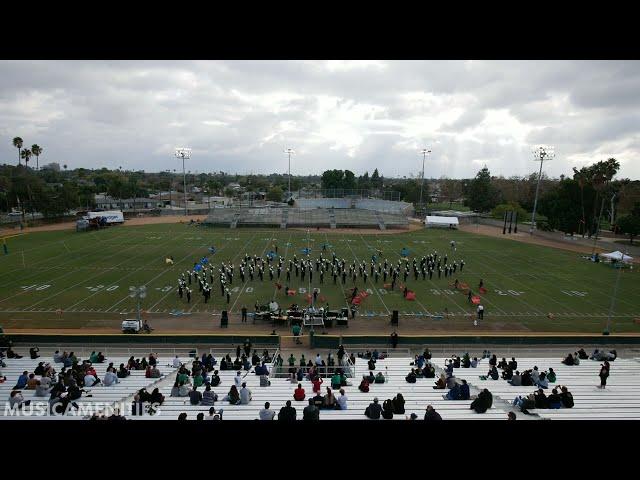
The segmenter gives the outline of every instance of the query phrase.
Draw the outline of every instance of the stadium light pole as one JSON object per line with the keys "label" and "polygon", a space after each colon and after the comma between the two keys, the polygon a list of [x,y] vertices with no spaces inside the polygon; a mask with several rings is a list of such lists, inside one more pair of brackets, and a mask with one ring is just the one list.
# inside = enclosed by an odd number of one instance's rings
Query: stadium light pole
{"label": "stadium light pole", "polygon": [[129,288],[129,297],[137,299],[137,318],[140,330],[142,328],[141,313],[141,300],[146,297],[146,286],[143,285],[139,287],[131,286]]}
{"label": "stadium light pole", "polygon": [[185,159],[190,159],[191,155],[191,149],[182,147],[175,149],[175,156],[182,159],[183,167],[184,194],[185,210],[185,216],[187,216],[187,199],[186,180],[185,163]]}
{"label": "stadium light pole", "polygon": [[422,207],[423,190],[424,178],[425,165],[426,155],[431,153],[431,150],[425,149],[423,149],[419,152],[423,154],[423,159],[422,170],[421,179],[420,200],[420,207]]}
{"label": "stadium light pole", "polygon": [[536,161],[540,161],[540,167],[536,189],[533,212],[532,213],[532,219],[530,228],[529,232],[532,236],[535,226],[535,218],[537,207],[538,196],[541,179],[542,170],[544,161],[552,160],[554,158],[555,154],[553,147],[547,146],[540,146],[532,151]]}
{"label": "stadium light pole", "polygon": [[289,148],[288,148],[284,150],[284,153],[288,154],[288,192],[290,197],[292,196],[291,193],[291,174],[290,170],[291,162],[291,155],[296,153],[293,149]]}

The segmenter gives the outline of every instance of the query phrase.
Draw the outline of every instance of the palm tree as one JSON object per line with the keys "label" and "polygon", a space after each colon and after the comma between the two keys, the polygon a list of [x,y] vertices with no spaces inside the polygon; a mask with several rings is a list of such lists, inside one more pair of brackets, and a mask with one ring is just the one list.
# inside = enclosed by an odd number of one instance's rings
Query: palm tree
{"label": "palm tree", "polygon": [[43,149],[39,146],[37,144],[33,144],[31,150],[32,154],[36,156],[37,163],[36,164],[36,170],[39,170],[39,155],[43,154]]}
{"label": "palm tree", "polygon": [[22,157],[25,161],[25,165],[27,168],[31,155],[32,157],[32,153],[31,150],[27,149],[23,149],[21,153],[21,159]]}
{"label": "palm tree", "polygon": [[23,139],[19,137],[14,137],[12,142],[14,147],[18,148],[18,154],[19,164],[20,166],[21,150],[21,149],[23,145]]}

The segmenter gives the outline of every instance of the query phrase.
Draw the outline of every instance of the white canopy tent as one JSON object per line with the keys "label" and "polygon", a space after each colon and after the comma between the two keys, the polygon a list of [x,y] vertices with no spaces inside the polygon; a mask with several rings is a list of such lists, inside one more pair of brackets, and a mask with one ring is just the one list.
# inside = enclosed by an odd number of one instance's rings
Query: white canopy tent
{"label": "white canopy tent", "polygon": [[630,263],[633,259],[633,257],[626,255],[619,251],[613,251],[615,252],[601,254],[600,256],[608,259],[611,260],[621,261],[626,263]]}
{"label": "white canopy tent", "polygon": [[427,227],[438,226],[449,227],[455,225],[459,225],[458,217],[433,216],[426,216],[425,224]]}

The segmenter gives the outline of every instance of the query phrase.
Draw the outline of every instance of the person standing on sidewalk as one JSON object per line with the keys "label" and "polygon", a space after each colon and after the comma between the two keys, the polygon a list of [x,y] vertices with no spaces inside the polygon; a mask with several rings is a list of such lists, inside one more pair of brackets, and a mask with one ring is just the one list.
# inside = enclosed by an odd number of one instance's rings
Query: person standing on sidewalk
{"label": "person standing on sidewalk", "polygon": [[242,314],[242,322],[245,323],[247,322],[247,310],[246,306],[243,306],[241,310]]}

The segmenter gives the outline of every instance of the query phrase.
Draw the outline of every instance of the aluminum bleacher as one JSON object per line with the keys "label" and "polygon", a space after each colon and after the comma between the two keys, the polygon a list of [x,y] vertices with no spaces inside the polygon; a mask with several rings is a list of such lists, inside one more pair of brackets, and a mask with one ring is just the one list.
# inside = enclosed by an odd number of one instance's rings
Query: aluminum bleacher
{"label": "aluminum bleacher", "polygon": [[[6,382],[0,384],[0,420],[9,419],[36,419],[40,418],[51,419],[80,419],[99,411],[109,405],[117,404],[133,395],[142,388],[146,388],[149,392],[164,379],[177,371],[172,367],[173,356],[159,354],[158,358],[157,367],[161,374],[161,378],[145,378],[145,370],[132,370],[128,377],[120,379],[120,382],[107,387],[102,385],[87,388],[91,397],[84,395],[75,402],[81,407],[78,411],[71,408],[66,416],[49,414],[49,394],[45,397],[35,397],[35,390],[20,389],[25,401],[31,400],[31,404],[14,414],[8,409],[10,394],[20,375],[25,371],[32,373],[40,362],[50,363],[58,373],[62,370],[63,364],[53,364],[52,354],[46,354],[37,359],[24,358],[18,359],[3,359],[7,366],[0,369],[7,378]],[[108,365],[112,362],[116,370],[122,362],[126,365],[130,355],[125,356],[108,356],[104,363],[97,363],[93,364],[98,376],[102,381]],[[185,362],[189,360],[188,356],[180,356],[181,361]],[[135,356],[140,359],[140,354]]]}
{"label": "aluminum bleacher", "polygon": [[[543,419],[578,420],[640,420],[640,362],[633,359],[617,359],[611,363],[610,375],[605,389],[598,388],[600,381],[598,375],[602,361],[582,360],[578,366],[567,366],[561,363],[561,358],[516,358],[519,372],[537,367],[540,372],[553,368],[557,378],[555,383],[549,383],[549,388],[545,390],[545,395],[549,395],[555,386],[566,386],[573,396],[575,404],[573,408],[549,409],[531,409],[530,412]],[[462,368],[454,369],[454,375],[461,379],[466,379],[470,385],[480,388],[487,388],[494,394],[494,403],[497,398],[510,403],[518,396],[525,396],[537,391],[539,387],[529,386],[513,386],[505,380],[479,379],[480,375],[486,375],[490,369],[488,359],[480,360],[477,368]],[[431,362],[443,368],[445,358],[434,358]],[[507,356],[507,361],[512,357]],[[499,361],[501,356],[497,355]]]}
{"label": "aluminum bleacher", "polygon": [[408,219],[400,210],[396,212],[380,211],[362,208],[299,208],[295,207],[281,208],[244,208],[230,207],[213,209],[203,224],[236,227],[268,227],[277,228],[300,227],[343,228],[408,228]]}

